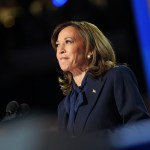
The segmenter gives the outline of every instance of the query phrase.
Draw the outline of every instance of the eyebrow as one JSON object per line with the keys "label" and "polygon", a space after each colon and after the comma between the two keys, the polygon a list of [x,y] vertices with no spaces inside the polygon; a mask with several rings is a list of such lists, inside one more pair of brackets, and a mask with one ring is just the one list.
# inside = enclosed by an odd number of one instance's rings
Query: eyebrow
{"label": "eyebrow", "polygon": [[67,37],[63,39],[68,39],[69,38],[74,39],[71,37]]}
{"label": "eyebrow", "polygon": [[[74,39],[76,38],[68,37],[63,38],[66,40],[66,39],[71,38],[69,39]],[[60,42],[58,41],[57,39],[56,43]]]}

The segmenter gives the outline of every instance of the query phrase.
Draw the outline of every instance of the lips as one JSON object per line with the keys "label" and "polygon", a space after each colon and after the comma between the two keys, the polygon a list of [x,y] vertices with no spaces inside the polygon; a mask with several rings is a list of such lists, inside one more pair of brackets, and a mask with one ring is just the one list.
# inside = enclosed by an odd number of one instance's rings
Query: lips
{"label": "lips", "polygon": [[68,57],[60,57],[60,60],[64,60],[68,59]]}

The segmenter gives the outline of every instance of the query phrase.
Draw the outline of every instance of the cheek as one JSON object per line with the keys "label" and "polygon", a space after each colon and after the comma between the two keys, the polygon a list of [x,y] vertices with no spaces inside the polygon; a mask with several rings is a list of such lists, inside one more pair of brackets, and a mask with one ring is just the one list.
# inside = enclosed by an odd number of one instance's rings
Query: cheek
{"label": "cheek", "polygon": [[84,64],[85,61],[84,56],[79,56],[78,60],[78,64]]}
{"label": "cheek", "polygon": [[85,55],[82,49],[80,50],[79,50],[76,56],[77,57],[77,61],[82,62],[84,62],[85,59]]}

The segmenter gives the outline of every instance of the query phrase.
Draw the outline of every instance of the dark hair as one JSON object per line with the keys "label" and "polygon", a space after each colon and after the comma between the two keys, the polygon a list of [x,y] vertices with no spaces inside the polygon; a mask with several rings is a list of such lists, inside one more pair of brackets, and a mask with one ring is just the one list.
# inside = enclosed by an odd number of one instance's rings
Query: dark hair
{"label": "dark hair", "polygon": [[[61,30],[62,30],[66,27],[70,26],[74,27],[81,36],[83,39],[86,51],[85,56],[86,60],[87,58],[87,53],[91,50],[93,54],[88,66],[88,72],[94,77],[100,76],[101,75],[106,71],[115,66],[116,62],[116,59],[114,51],[109,41],[104,34],[100,31],[98,27],[91,23],[84,21],[79,22],[75,21],[69,21],[60,24],[55,28],[51,38],[51,43],[53,48],[56,50],[56,42],[59,34]],[[70,92],[71,88],[72,80],[73,80],[72,75],[70,72],[63,72],[63,77],[59,77],[59,83],[64,95],[68,94]]]}

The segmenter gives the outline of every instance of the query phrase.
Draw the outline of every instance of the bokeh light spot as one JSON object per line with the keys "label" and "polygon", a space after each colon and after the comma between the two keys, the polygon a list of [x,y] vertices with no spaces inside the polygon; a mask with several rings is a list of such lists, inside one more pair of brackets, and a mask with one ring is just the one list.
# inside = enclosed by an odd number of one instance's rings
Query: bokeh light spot
{"label": "bokeh light spot", "polygon": [[52,4],[56,7],[61,7],[68,1],[66,0],[52,0]]}

